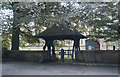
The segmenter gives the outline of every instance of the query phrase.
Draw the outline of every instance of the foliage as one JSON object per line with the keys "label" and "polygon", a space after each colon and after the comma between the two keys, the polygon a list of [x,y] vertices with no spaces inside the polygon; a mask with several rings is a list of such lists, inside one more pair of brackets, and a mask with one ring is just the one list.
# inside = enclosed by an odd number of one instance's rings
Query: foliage
{"label": "foliage", "polygon": [[[1,19],[0,17],[2,24],[1,22],[0,29],[0,37],[2,34],[2,47],[6,47],[4,48],[10,49],[11,42],[10,44],[11,38],[11,29],[12,25],[11,27],[12,23],[12,19],[11,12],[12,12],[8,6],[8,3],[2,3],[4,4],[0,6],[2,9],[1,8],[0,13]],[[7,12],[7,13],[6,14],[6,12]]]}
{"label": "foliage", "polygon": [[[16,10],[13,15],[16,14],[17,16],[17,25],[14,27],[19,27],[20,29],[20,45],[21,47],[28,46],[38,46],[41,44],[36,44],[40,42],[39,39],[33,38],[32,36],[39,33],[43,31],[47,28],[54,25],[61,25],[70,26],[75,28],[80,32],[86,35],[90,38],[104,38],[107,40],[105,41],[113,40],[111,41],[119,39],[120,35],[119,27],[118,8],[118,3],[113,2],[105,3],[97,3],[73,2],[43,2],[33,3],[35,2],[29,3],[22,2],[14,4],[15,10]],[[10,25],[9,23],[5,24],[5,26],[10,28],[4,29],[2,30],[3,37],[6,42],[6,43],[10,41],[11,37],[11,33],[13,28],[13,19],[9,17],[6,16],[6,18],[3,18],[10,22]],[[13,10],[13,9],[9,3],[2,3],[2,9],[9,9]],[[9,37],[6,38],[6,37],[8,33]],[[4,24],[3,22],[2,27]],[[8,48],[10,46],[9,44]],[[4,32],[6,31],[7,33]],[[41,43],[43,44],[42,41]],[[3,44],[4,46],[4,43]]]}

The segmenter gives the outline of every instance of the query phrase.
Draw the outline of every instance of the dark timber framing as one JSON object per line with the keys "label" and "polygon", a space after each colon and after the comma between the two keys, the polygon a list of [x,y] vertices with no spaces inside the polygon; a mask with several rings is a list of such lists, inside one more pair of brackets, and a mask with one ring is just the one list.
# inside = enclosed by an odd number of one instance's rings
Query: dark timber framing
{"label": "dark timber framing", "polygon": [[[79,33],[76,29],[72,28],[69,26],[65,26],[59,25],[61,26],[54,26],[50,27],[41,33],[34,36],[35,37],[39,38],[43,38],[46,42],[44,47],[43,48],[44,52],[47,46],[48,48],[48,59],[51,59],[51,51],[52,53],[52,57],[55,57],[56,56],[55,51],[55,47],[53,43],[54,40],[73,40],[74,41],[73,50],[73,54],[75,51],[75,58],[77,61],[77,51],[81,50],[80,49],[79,40],[85,38],[86,38],[86,37]],[[52,50],[51,48],[52,46]],[[73,58],[73,55],[72,56]]]}

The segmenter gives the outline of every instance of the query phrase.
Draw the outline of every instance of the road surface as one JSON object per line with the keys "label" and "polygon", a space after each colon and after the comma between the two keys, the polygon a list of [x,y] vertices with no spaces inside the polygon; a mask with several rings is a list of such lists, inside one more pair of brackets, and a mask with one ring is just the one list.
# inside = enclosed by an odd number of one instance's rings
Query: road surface
{"label": "road surface", "polygon": [[61,64],[57,63],[47,63],[41,64],[43,63],[26,62],[3,62],[2,67],[2,74],[5,75],[118,75],[118,67],[113,65],[91,65],[87,64],[89,65],[79,64],[66,64],[62,63],[64,64],[59,63]]}

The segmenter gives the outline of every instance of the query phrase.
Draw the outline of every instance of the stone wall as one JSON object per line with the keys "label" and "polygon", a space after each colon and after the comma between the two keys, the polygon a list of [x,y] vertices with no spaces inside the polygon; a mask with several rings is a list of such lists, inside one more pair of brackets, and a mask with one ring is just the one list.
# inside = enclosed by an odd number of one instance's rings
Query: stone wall
{"label": "stone wall", "polygon": [[78,60],[79,62],[88,63],[108,63],[117,64],[119,60],[120,51],[106,50],[97,50],[95,51],[79,51],[78,54]]}
{"label": "stone wall", "polygon": [[[42,55],[43,51],[7,51],[3,52],[3,60],[7,60],[5,59],[9,60],[22,61],[37,61],[41,62],[42,60]],[[44,60],[47,59],[47,53],[45,50],[44,56]]]}
{"label": "stone wall", "polygon": [[[113,50],[115,51],[111,50],[98,50],[94,51],[79,51],[77,55],[78,55],[78,60],[76,61],[79,61],[81,63],[107,63],[116,64],[120,61],[119,60],[120,51],[116,50],[118,51]],[[42,55],[43,51],[6,51],[2,53],[3,55],[2,54],[3,59],[2,57],[3,60],[7,59],[7,60],[9,59],[17,61],[31,61],[40,62],[47,61],[47,62],[50,60],[47,60],[47,53],[45,50],[44,59],[43,61],[42,59]]]}

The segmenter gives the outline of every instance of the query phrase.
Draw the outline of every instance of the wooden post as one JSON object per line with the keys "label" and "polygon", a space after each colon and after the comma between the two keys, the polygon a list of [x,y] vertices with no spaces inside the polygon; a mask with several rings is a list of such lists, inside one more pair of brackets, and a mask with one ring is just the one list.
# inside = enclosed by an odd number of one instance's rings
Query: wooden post
{"label": "wooden post", "polygon": [[44,60],[44,50],[42,53],[42,60]]}
{"label": "wooden post", "polygon": [[55,51],[55,47],[52,41],[52,55],[55,59],[56,57]]}
{"label": "wooden post", "polygon": [[77,60],[77,55],[78,57],[77,52],[78,50],[76,46],[75,48],[75,60]]}
{"label": "wooden post", "polygon": [[64,49],[61,49],[61,59],[63,63],[64,61]]}
{"label": "wooden post", "polygon": [[79,44],[79,38],[78,38],[74,40],[74,44],[75,52],[75,58],[76,62],[78,60],[78,56],[77,53],[79,49],[80,51]]}
{"label": "wooden post", "polygon": [[49,44],[48,47],[48,59],[51,59],[51,49]]}
{"label": "wooden post", "polygon": [[43,48],[42,56],[42,60],[44,60],[44,54],[46,47],[46,42],[45,45]]}
{"label": "wooden post", "polygon": [[72,61],[73,59],[74,55],[73,57],[74,53],[74,49],[73,47],[72,54]]}

